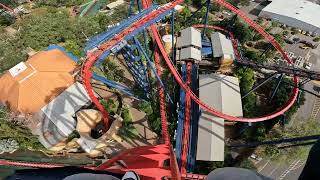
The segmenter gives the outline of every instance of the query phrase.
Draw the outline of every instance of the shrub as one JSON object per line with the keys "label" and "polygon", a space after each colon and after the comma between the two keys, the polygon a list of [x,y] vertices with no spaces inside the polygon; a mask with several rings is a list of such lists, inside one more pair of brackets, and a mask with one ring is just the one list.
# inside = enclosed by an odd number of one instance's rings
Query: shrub
{"label": "shrub", "polygon": [[315,42],[319,42],[320,41],[320,37],[317,37],[312,40]]}
{"label": "shrub", "polygon": [[37,137],[31,134],[30,130],[20,125],[15,124],[9,121],[9,113],[8,109],[2,107],[1,109],[0,107],[0,132],[1,132],[0,136],[0,140],[7,139],[11,139],[16,141],[19,145],[19,149],[25,149],[42,150],[43,146],[39,142]]}
{"label": "shrub", "polygon": [[123,119],[124,125],[127,126],[132,123],[132,115],[129,109],[129,108],[126,107],[122,109],[122,113],[121,115]]}

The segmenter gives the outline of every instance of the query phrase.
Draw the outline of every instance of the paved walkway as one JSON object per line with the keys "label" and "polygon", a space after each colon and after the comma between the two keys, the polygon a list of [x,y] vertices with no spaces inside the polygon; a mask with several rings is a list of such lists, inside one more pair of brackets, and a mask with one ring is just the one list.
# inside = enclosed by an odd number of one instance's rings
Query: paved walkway
{"label": "paved walkway", "polygon": [[[311,118],[316,119],[320,119],[320,115],[319,111],[320,105],[319,107],[320,102],[320,98],[317,97],[308,93],[305,93],[305,101],[304,103],[293,116],[291,121],[289,125],[291,125],[298,121],[305,121],[310,119]],[[318,94],[318,92],[314,90],[314,88],[315,84],[312,82],[310,82],[304,85],[304,89],[308,90],[314,93]]]}
{"label": "paved walkway", "polygon": [[287,165],[283,165],[279,163],[275,162],[272,161],[268,159],[269,160],[263,160],[259,162],[256,164],[257,168],[257,172],[263,175],[272,179],[279,180],[297,180],[300,175],[302,171],[305,164],[305,161],[303,160],[294,160],[291,164]]}

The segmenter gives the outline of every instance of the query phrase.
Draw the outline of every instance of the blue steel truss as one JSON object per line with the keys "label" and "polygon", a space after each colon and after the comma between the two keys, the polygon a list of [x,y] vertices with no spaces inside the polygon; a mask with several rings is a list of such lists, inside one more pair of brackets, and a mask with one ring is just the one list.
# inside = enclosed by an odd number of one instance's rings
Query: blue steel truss
{"label": "blue steel truss", "polygon": [[157,79],[159,83],[166,93],[166,96],[167,100],[171,103],[173,103],[172,99],[168,93],[169,92],[166,92],[166,89],[161,79],[161,78],[157,72],[156,69],[153,64],[151,60],[147,54],[143,49],[141,44],[136,37],[134,37],[134,41],[138,47],[139,50],[142,55],[146,58],[148,65],[153,72]]}
{"label": "blue steel truss", "polygon": [[[127,36],[113,48],[105,51],[103,53],[99,58],[95,65],[96,67],[100,67],[102,63],[110,53],[114,53],[121,52],[125,58],[127,64],[134,78],[139,85],[146,93],[149,92],[149,83],[147,79],[147,73],[146,68],[143,63],[141,59],[141,55],[133,55],[133,49],[136,49],[136,46],[126,44],[126,41],[130,40],[134,37],[139,33],[144,31],[148,27],[153,24],[156,23],[168,15],[173,11],[172,9],[161,13],[154,19],[146,23],[140,27],[136,30],[132,32]],[[130,17],[130,18],[123,21],[117,26],[113,27],[106,31],[90,39],[86,44],[85,50],[88,51],[98,47],[100,45],[111,38],[118,33],[122,31],[136,21],[142,18],[147,14],[159,7],[158,5],[152,5],[151,7],[143,10],[138,14]],[[148,54],[141,49],[139,49],[140,53],[143,51],[145,56],[147,60],[149,59]],[[160,83],[164,88],[164,86],[160,78],[155,71],[155,74],[160,82]],[[167,97],[172,104],[172,100],[167,93]],[[151,68],[154,65],[150,64]],[[152,70],[154,71],[154,67]]]}
{"label": "blue steel truss", "polygon": [[119,25],[112,27],[106,31],[94,36],[86,43],[85,50],[88,51],[98,47],[99,45],[115,36],[118,33],[122,31],[136,21],[140,19],[154,10],[158,7],[160,7],[157,5],[153,5],[148,8],[141,11],[139,14],[132,16],[125,20],[120,23]]}
{"label": "blue steel truss", "polygon": [[[155,23],[159,22],[162,19],[169,15],[173,10],[171,9],[172,10],[168,10],[161,13],[155,18],[151,21],[149,21],[143,25],[127,35],[127,36],[123,39],[127,41],[131,39],[137,35],[138,33],[142,32],[148,27]],[[111,51],[110,50],[106,50],[99,58],[95,65],[96,66],[100,67],[103,61],[104,61],[106,57],[110,55]],[[146,10],[144,10],[139,13],[140,14],[142,13],[147,14],[143,12]],[[102,40],[100,44],[104,42],[106,40]],[[126,23],[127,26],[132,25]],[[115,34],[114,32],[113,36]],[[156,7],[158,7],[157,5]]]}
{"label": "blue steel truss", "polygon": [[108,86],[110,88],[114,88],[125,94],[129,96],[134,96],[134,95],[129,88],[123,85],[113,81],[109,80],[102,76],[97,75],[99,74],[93,73],[92,76],[92,78],[101,82]]}
{"label": "blue steel truss", "polygon": [[122,54],[129,70],[133,77],[135,81],[139,86],[141,88],[142,88],[146,97],[149,97],[150,88],[147,74],[147,69],[142,59],[137,45],[133,44],[127,44],[121,51]]}

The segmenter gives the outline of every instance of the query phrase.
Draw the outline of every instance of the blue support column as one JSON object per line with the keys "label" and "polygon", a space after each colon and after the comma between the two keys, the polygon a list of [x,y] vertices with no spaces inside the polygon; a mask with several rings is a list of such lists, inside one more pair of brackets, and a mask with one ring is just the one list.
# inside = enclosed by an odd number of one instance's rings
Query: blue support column
{"label": "blue support column", "polygon": [[[188,172],[193,172],[195,167],[196,158],[197,150],[198,128],[198,124],[200,115],[200,112],[199,105],[192,100],[191,103],[191,116],[189,144],[188,159],[188,167],[187,165]],[[198,97],[199,95],[199,80],[198,71],[199,67],[198,64],[193,64],[192,73],[192,90]]]}
{"label": "blue support column", "polygon": [[204,39],[206,29],[208,22],[208,15],[210,8],[210,0],[207,0],[207,7],[205,19],[204,23],[204,27],[202,31],[202,39]]}
{"label": "blue support column", "polygon": [[278,81],[276,86],[269,100],[269,104],[271,102],[275,95],[278,90],[279,87],[284,76],[284,74],[281,74],[279,78],[278,76]]}
{"label": "blue support column", "polygon": [[134,5],[135,0],[131,0],[129,5],[128,12],[128,17],[132,15],[132,8]]}
{"label": "blue support column", "polygon": [[174,33],[174,20],[175,14],[174,16],[174,11],[172,11],[172,19],[171,24],[172,38],[172,55],[171,60],[172,58],[172,63],[175,64],[175,59],[174,44],[174,36],[175,38]]}
{"label": "blue support column", "polygon": [[[147,55],[149,56],[148,48],[148,44],[147,40],[146,31],[143,31],[144,43],[144,47]],[[136,0],[139,13],[141,12],[141,1],[140,0]]]}
{"label": "blue support column", "polygon": [[[175,150],[177,161],[180,168],[181,165],[181,159],[182,143],[183,132],[185,116],[185,103],[186,99],[185,96],[185,92],[181,87],[180,89],[180,97],[179,101],[178,118],[178,123],[176,135],[176,141]],[[181,66],[181,75],[184,82],[186,81],[186,66],[187,65],[183,64]]]}

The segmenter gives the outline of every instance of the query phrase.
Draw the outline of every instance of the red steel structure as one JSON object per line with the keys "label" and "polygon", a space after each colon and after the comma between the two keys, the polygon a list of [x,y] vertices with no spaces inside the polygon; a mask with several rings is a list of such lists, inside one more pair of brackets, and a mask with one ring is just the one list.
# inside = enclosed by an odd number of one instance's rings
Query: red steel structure
{"label": "red steel structure", "polygon": [[[92,169],[116,172],[125,172],[129,170],[132,170],[136,172],[144,179],[155,179],[159,180],[165,177],[170,177],[173,179],[189,178],[190,179],[204,179],[205,176],[189,174],[184,173],[180,175],[175,156],[169,140],[165,110],[164,95],[160,96],[160,101],[162,98],[162,103],[160,103],[161,115],[161,120],[163,131],[163,136],[165,144],[160,145],[134,148],[121,153],[105,163],[96,168],[88,167]],[[159,13],[173,9],[176,5],[181,4],[184,0],[176,0],[161,6],[161,7],[150,13],[132,24],[123,31],[119,33],[109,40],[98,47],[98,49],[92,53],[88,54],[82,69],[83,81],[88,94],[92,101],[103,114],[105,125],[109,128],[109,121],[108,114],[104,109],[95,96],[91,84],[91,76],[92,78],[91,68],[104,51],[109,50],[120,42],[129,34],[157,16]],[[260,117],[252,118],[239,118],[224,114],[218,111],[199,100],[199,98],[192,92],[187,83],[183,82],[181,77],[172,63],[169,56],[166,52],[163,45],[159,34],[155,26],[151,26],[151,31],[154,39],[157,44],[163,59],[171,72],[180,86],[185,90],[188,97],[187,99],[191,99],[198,104],[205,110],[217,116],[231,121],[248,122],[257,122],[271,119],[280,115],[287,111],[292,106],[296,99],[298,94],[298,89],[294,88],[288,102],[285,104],[277,111],[271,114]],[[217,3],[234,12],[241,17],[268,40],[280,52],[290,65],[292,62],[274,38],[263,30],[260,26],[256,24],[243,13],[232,5],[222,0],[215,0]],[[0,164],[10,165],[22,165],[32,167],[41,167],[45,168],[56,167],[61,167],[58,165],[50,165],[42,163],[37,164],[31,163],[25,163],[21,164],[8,161],[0,161]],[[113,165],[120,160],[124,161],[125,167],[120,167]],[[156,54],[156,66],[159,73],[160,71],[159,56]],[[144,1],[143,3],[144,7],[148,7],[152,3],[149,1]],[[294,76],[293,81],[298,86],[298,77]],[[166,162],[169,162],[169,167]],[[235,48],[235,42],[233,42]]]}
{"label": "red steel structure", "polygon": [[0,2],[0,7],[1,7],[7,10],[8,11],[9,11],[15,14],[15,13],[13,9],[1,3]]}
{"label": "red steel structure", "polygon": [[[228,115],[222,113],[209,106],[203,102],[199,100],[199,99],[182,80],[180,76],[175,68],[172,64],[169,56],[165,51],[158,33],[152,30],[154,37],[158,45],[160,51],[169,69],[175,78],[178,83],[185,91],[189,93],[191,98],[204,109],[210,113],[230,121],[249,122],[257,122],[271,119],[283,114],[285,112],[292,106],[296,99],[298,94],[298,88],[294,88],[288,102],[282,106],[279,110],[271,114],[266,115],[261,117],[251,118],[241,118]],[[136,29],[143,24],[157,16],[158,13],[174,8],[175,5],[182,3],[182,0],[177,0],[164,5],[159,8],[131,25],[124,31],[120,33],[107,42],[103,43],[98,49],[98,50],[91,55],[87,57],[84,67],[84,83],[89,95],[92,100],[103,113],[105,115],[107,114],[101,105],[96,97],[95,97],[90,83],[91,75],[90,69],[100,55],[105,51],[109,49],[115,45],[123,39],[128,34]],[[217,0],[218,3],[238,14],[241,18],[242,17],[253,27],[267,39],[268,39],[275,48],[280,51],[283,56],[288,62],[290,65],[292,62],[282,49],[281,47],[272,36],[267,33],[258,25],[248,18],[239,10],[228,3],[220,0]],[[298,78],[294,76],[294,82],[297,86],[298,82]],[[105,119],[108,119],[108,116],[104,116]]]}
{"label": "red steel structure", "polygon": [[[185,174],[186,172],[187,159],[189,144],[190,126],[191,116],[190,118],[191,112],[190,113],[191,107],[191,100],[190,96],[188,92],[186,92],[185,115],[184,127],[183,138],[183,143],[181,157],[181,173]],[[192,76],[192,62],[185,62],[187,63],[186,67],[187,73],[187,78],[186,83],[188,87],[190,87]]]}
{"label": "red steel structure", "polygon": [[[158,83],[159,96],[160,104],[160,114],[161,118],[162,132],[162,137],[164,141],[164,143],[168,145],[170,142],[168,130],[167,119],[166,112],[165,95],[164,88],[160,85],[159,81]],[[155,53],[155,63],[157,72],[160,77],[161,77],[162,74],[160,62],[160,58],[158,50],[156,50]]]}

